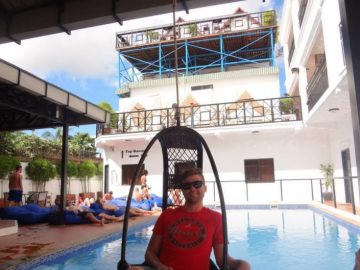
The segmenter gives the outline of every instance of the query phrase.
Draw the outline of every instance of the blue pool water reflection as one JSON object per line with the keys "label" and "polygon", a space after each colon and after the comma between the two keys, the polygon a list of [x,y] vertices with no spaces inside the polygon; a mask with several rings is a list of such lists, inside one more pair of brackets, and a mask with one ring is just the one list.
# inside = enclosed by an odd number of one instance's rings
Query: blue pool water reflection
{"label": "blue pool water reflection", "polygon": [[[248,260],[251,264],[253,270],[302,270],[306,269],[333,270],[352,269],[354,265],[354,253],[360,246],[360,231],[351,227],[345,227],[322,215],[311,210],[304,209],[302,210],[228,210],[229,250],[231,256]],[[120,243],[119,236],[115,236],[107,242],[100,243],[63,256],[33,268],[38,270],[51,269],[87,270],[92,269],[115,269],[120,255]],[[148,226],[132,233],[128,240],[127,253],[127,261],[132,262],[142,262],[144,252],[152,232],[152,226]]]}

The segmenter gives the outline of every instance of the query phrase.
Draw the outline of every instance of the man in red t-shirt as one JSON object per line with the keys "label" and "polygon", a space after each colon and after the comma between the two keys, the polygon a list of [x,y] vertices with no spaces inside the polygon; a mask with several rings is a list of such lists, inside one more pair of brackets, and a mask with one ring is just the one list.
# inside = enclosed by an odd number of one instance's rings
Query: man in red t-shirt
{"label": "man in red t-shirt", "polygon": [[[203,206],[203,199],[207,188],[204,179],[201,169],[195,168],[186,171],[181,175],[180,180],[181,187],[185,200],[185,205],[178,208],[165,210],[160,216],[155,225],[153,234],[150,240],[145,256],[146,265],[152,266],[131,267],[132,270],[138,269],[175,270],[209,270],[210,255],[213,248],[217,264],[222,265],[223,249],[223,244],[221,214]],[[246,261],[238,260],[228,256],[228,260],[229,269],[234,270],[250,270],[250,266]]]}

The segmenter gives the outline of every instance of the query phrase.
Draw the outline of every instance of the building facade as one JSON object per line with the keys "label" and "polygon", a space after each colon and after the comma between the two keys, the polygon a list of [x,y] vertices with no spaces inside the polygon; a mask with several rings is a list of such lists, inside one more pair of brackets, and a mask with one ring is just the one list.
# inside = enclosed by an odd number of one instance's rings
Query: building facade
{"label": "building facade", "polygon": [[[127,194],[130,180],[135,167],[149,140],[163,128],[175,125],[175,109],[177,103],[180,109],[180,124],[193,128],[201,134],[207,142],[215,159],[223,186],[226,202],[232,204],[244,203],[295,202],[320,201],[322,186],[320,164],[332,163],[335,171],[335,187],[338,201],[351,202],[352,193],[358,198],[357,185],[350,187],[350,180],[356,171],[353,153],[353,145],[351,121],[347,118],[348,96],[343,75],[347,67],[338,63],[342,58],[341,35],[331,35],[339,26],[334,18],[340,19],[337,4],[327,1],[310,1],[306,7],[295,1],[284,1],[283,18],[279,29],[274,11],[249,14],[239,8],[233,15],[188,22],[178,19],[175,32],[171,25],[141,29],[131,32],[116,33],[116,44],[119,55],[119,111],[113,115],[110,126],[99,126],[96,146],[104,150],[105,178],[105,190],[112,190],[117,197]],[[153,193],[162,194],[162,162],[160,146],[155,144],[146,158],[144,166],[149,172],[148,181]],[[283,43],[287,96],[280,94],[279,68],[275,65],[275,44],[278,39]],[[208,188],[205,202],[212,203],[218,200],[210,164],[205,157],[204,170]],[[300,25],[300,12],[303,17]],[[174,76],[177,69],[178,79]],[[174,34],[177,41],[174,46]]]}

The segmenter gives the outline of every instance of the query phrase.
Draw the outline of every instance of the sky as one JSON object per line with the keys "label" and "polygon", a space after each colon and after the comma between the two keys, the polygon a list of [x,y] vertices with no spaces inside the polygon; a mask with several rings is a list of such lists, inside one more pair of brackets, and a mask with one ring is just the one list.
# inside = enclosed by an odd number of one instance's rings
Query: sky
{"label": "sky", "polygon": [[[145,26],[154,26],[172,23],[172,13],[156,16],[133,20],[124,21],[122,26],[116,23],[73,31],[69,35],[62,33],[31,39],[23,40],[21,44],[9,43],[0,45],[0,57],[9,62],[37,76],[93,103],[97,104],[103,101],[108,102],[116,111],[118,107],[118,98],[115,94],[118,84],[118,76],[117,72],[118,62],[118,57],[115,47],[115,36],[116,32],[141,28]],[[278,21],[280,24],[283,0],[249,0],[191,10],[188,14],[181,12],[177,12],[176,17],[180,16],[186,20],[192,20],[231,14],[239,7],[248,12],[257,12],[272,9],[277,10]],[[79,132],[88,132],[91,136],[95,136],[95,124],[70,128],[70,135]],[[44,131],[39,129],[36,134],[41,135]]]}

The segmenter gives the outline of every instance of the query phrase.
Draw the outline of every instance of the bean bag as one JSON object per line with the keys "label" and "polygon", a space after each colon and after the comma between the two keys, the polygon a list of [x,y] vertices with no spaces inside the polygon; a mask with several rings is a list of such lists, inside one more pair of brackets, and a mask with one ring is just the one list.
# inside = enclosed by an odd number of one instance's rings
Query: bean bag
{"label": "bean bag", "polygon": [[90,209],[94,212],[95,215],[97,215],[101,213],[104,213],[113,216],[119,217],[123,215],[124,215],[124,207],[120,207],[119,209],[115,210],[107,210],[103,209],[103,208],[102,204],[96,203],[94,203],[90,205]]}
{"label": "bean bag", "polygon": [[50,217],[53,210],[52,208],[43,208],[36,204],[27,204],[29,205],[2,208],[0,212],[0,218],[5,219],[15,219],[17,220],[19,224],[34,224],[46,222],[48,221]]}

